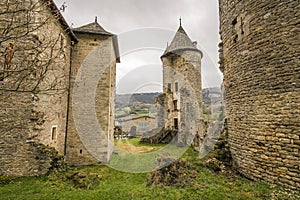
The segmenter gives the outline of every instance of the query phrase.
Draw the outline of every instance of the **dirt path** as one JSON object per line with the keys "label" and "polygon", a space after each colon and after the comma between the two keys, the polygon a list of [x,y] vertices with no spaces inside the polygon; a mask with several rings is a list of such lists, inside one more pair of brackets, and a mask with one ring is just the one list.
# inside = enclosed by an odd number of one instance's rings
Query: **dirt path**
{"label": "dirt path", "polygon": [[157,149],[160,147],[155,147],[143,146],[139,147],[135,146],[126,140],[125,141],[125,142],[121,140],[118,141],[116,146],[122,150],[125,151],[132,153],[140,153],[147,152],[151,151],[155,149]]}

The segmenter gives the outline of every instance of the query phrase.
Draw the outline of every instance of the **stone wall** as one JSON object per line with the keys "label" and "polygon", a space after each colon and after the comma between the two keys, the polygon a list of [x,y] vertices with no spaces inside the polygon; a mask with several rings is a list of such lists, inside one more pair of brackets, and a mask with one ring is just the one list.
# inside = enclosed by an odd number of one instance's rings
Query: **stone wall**
{"label": "stone wall", "polygon": [[[163,65],[163,78],[164,92],[166,96],[164,101],[165,107],[165,129],[170,130],[174,129],[174,118],[178,119],[178,143],[191,144],[191,138],[195,136],[199,139],[203,137],[203,129],[202,125],[203,121],[202,110],[201,64],[202,55],[200,52],[187,50],[182,50],[182,51],[167,57],[162,57]],[[200,145],[198,141],[196,145]]]}
{"label": "stone wall", "polygon": [[227,121],[230,150],[240,172],[251,179],[262,180],[287,186],[293,188],[300,188],[300,89],[300,74],[299,61],[300,55],[299,48],[300,44],[299,33],[300,6],[298,1],[290,0],[283,1],[275,0],[258,1],[254,0],[219,0],[220,6],[220,32],[222,41],[221,48],[221,69],[224,75],[225,103],[225,114]]}
{"label": "stone wall", "polygon": [[[112,152],[113,144],[114,122],[115,82],[116,64],[112,37],[104,35],[83,33],[75,32],[79,40],[78,44],[75,45],[73,54],[72,65],[71,87],[69,123],[68,127],[66,161],[73,164],[95,164],[107,162]],[[86,91],[76,92],[77,89],[86,85],[92,84],[96,83],[96,88],[86,88]],[[102,137],[98,144],[94,144],[95,140],[97,136]],[[92,122],[95,116],[98,123],[94,124]],[[79,108],[82,110],[75,112],[73,110]],[[94,104],[94,108],[88,107]],[[90,109],[95,109],[92,113]]]}
{"label": "stone wall", "polygon": [[[52,158],[57,152],[47,146],[55,147],[60,154],[63,154],[66,122],[65,118],[67,111],[67,91],[69,67],[70,38],[69,36],[53,14],[49,7],[43,4],[39,4],[32,12],[38,10],[34,16],[39,29],[32,28],[27,35],[23,36],[16,35],[13,40],[8,40],[1,44],[1,51],[4,53],[5,46],[10,42],[14,43],[14,56],[10,65],[8,73],[1,71],[1,73],[8,74],[0,83],[0,164],[1,166],[0,175],[24,176],[45,174],[51,166]],[[25,13],[19,12],[20,15],[14,19],[16,24],[25,19],[21,17]],[[4,56],[1,53],[0,65],[2,70]],[[23,28],[14,31],[14,34],[22,34]],[[36,24],[29,24],[29,29]],[[15,4],[18,1],[10,1]],[[41,83],[35,88],[38,82]],[[26,8],[25,4],[22,9]],[[1,17],[0,21],[3,22]]]}
{"label": "stone wall", "polygon": [[55,60],[48,70],[48,75],[43,80],[42,85],[48,86],[46,85],[57,84],[55,89],[35,94],[33,98],[33,112],[43,117],[43,123],[35,123],[32,129],[32,133],[37,137],[36,139],[38,142],[48,146],[54,147],[60,154],[64,155],[65,145],[66,121],[68,101],[69,78],[70,64],[70,53],[72,42],[69,36],[64,31],[64,30],[59,23],[52,15],[49,15],[49,19],[51,17],[53,22],[48,24],[39,31],[39,38],[47,37],[51,40],[57,40],[57,44],[52,48],[56,53],[52,54]]}
{"label": "stone wall", "polygon": [[143,136],[144,134],[145,133],[152,130],[153,129],[157,129],[158,127],[158,123],[156,118],[152,117],[147,117],[149,116],[144,117],[138,116],[130,116],[129,118],[127,117],[124,119],[121,118],[117,120],[117,121],[119,125],[122,129],[122,131],[128,133],[130,136],[132,127],[136,127],[136,136]]}
{"label": "stone wall", "polygon": [[[24,176],[45,174],[51,166],[52,159],[56,153],[64,154],[67,161],[73,164],[93,164],[101,162],[107,162],[113,150],[114,112],[116,72],[117,42],[113,35],[104,31],[106,33],[78,33],[79,41],[64,20],[52,0],[30,1],[13,0],[0,3],[0,8],[9,9],[7,13],[0,16],[0,24],[5,30],[1,36],[0,82],[0,98],[1,102],[0,109],[0,162],[1,168],[0,175]],[[8,66],[4,64],[7,48],[11,42],[14,46],[14,56]],[[85,145],[78,130],[83,127],[87,130]],[[78,87],[95,82],[95,87],[86,87],[80,92],[74,92]],[[94,124],[89,121],[93,117],[97,118]],[[98,138],[100,129],[104,132],[102,136]],[[11,26],[11,22],[15,25],[19,24],[20,26]],[[97,153],[96,158],[91,152]],[[79,125],[74,123],[78,119]],[[74,97],[77,98],[73,104]],[[82,101],[78,102],[78,97]],[[94,105],[91,109],[90,105]]]}

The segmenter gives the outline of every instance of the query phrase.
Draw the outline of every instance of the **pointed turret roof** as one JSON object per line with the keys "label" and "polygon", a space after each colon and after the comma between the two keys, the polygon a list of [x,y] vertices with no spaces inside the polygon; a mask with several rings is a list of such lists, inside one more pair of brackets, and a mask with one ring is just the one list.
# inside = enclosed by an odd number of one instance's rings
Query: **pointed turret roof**
{"label": "pointed turret roof", "polygon": [[71,29],[75,32],[85,33],[98,34],[111,36],[115,35],[111,33],[106,31],[97,21],[97,16],[95,19],[95,22],[88,24],[77,28]]}
{"label": "pointed turret roof", "polygon": [[181,50],[190,50],[197,51],[201,53],[202,53],[198,48],[197,50],[196,44],[192,42],[192,41],[187,34],[180,22],[180,25],[170,45],[168,46],[167,47],[162,57],[166,56],[172,53],[175,53]]}

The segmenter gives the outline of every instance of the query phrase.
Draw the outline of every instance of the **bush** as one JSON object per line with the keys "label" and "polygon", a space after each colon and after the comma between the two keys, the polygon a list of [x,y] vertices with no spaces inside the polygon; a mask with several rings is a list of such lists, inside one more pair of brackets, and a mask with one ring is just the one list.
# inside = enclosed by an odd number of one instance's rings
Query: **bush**
{"label": "bush", "polygon": [[148,185],[168,186],[183,187],[189,185],[191,185],[193,181],[197,176],[197,172],[194,166],[193,166],[182,160],[177,160],[173,158],[169,157],[162,157],[158,159],[159,164],[159,168],[148,175]]}

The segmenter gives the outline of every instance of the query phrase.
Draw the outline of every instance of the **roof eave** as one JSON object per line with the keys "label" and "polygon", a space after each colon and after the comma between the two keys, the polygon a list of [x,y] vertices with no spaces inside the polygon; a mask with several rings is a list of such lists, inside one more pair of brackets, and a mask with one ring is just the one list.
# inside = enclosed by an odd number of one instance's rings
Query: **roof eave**
{"label": "roof eave", "polygon": [[72,32],[77,33],[91,34],[100,35],[114,36],[114,34],[106,32],[99,32],[84,30],[80,30],[72,29]]}
{"label": "roof eave", "polygon": [[110,37],[112,37],[114,52],[115,52],[116,62],[119,63],[121,62],[119,48],[117,35],[110,33],[106,32],[108,33],[104,33],[89,31],[79,30],[73,29],[72,31],[75,33],[89,34],[98,35],[102,35]]}
{"label": "roof eave", "polygon": [[182,51],[186,51],[186,50],[199,52],[201,54],[201,58],[203,58],[203,52],[200,50],[196,48],[192,48],[188,47],[187,48],[173,49],[175,50],[168,51],[163,54],[160,58],[163,59],[161,58],[167,57],[171,55],[176,55],[180,56],[180,54]]}
{"label": "roof eave", "polygon": [[52,1],[54,0],[41,0],[43,1],[48,5],[52,13],[56,18],[57,16],[58,21],[61,25],[63,29],[70,37],[72,41],[77,42],[78,42],[78,39],[71,29],[70,27],[60,12],[58,8],[54,2]]}
{"label": "roof eave", "polygon": [[112,37],[114,49],[115,52],[116,62],[119,63],[121,62],[119,48],[118,39],[117,35],[113,35],[113,39]]}

